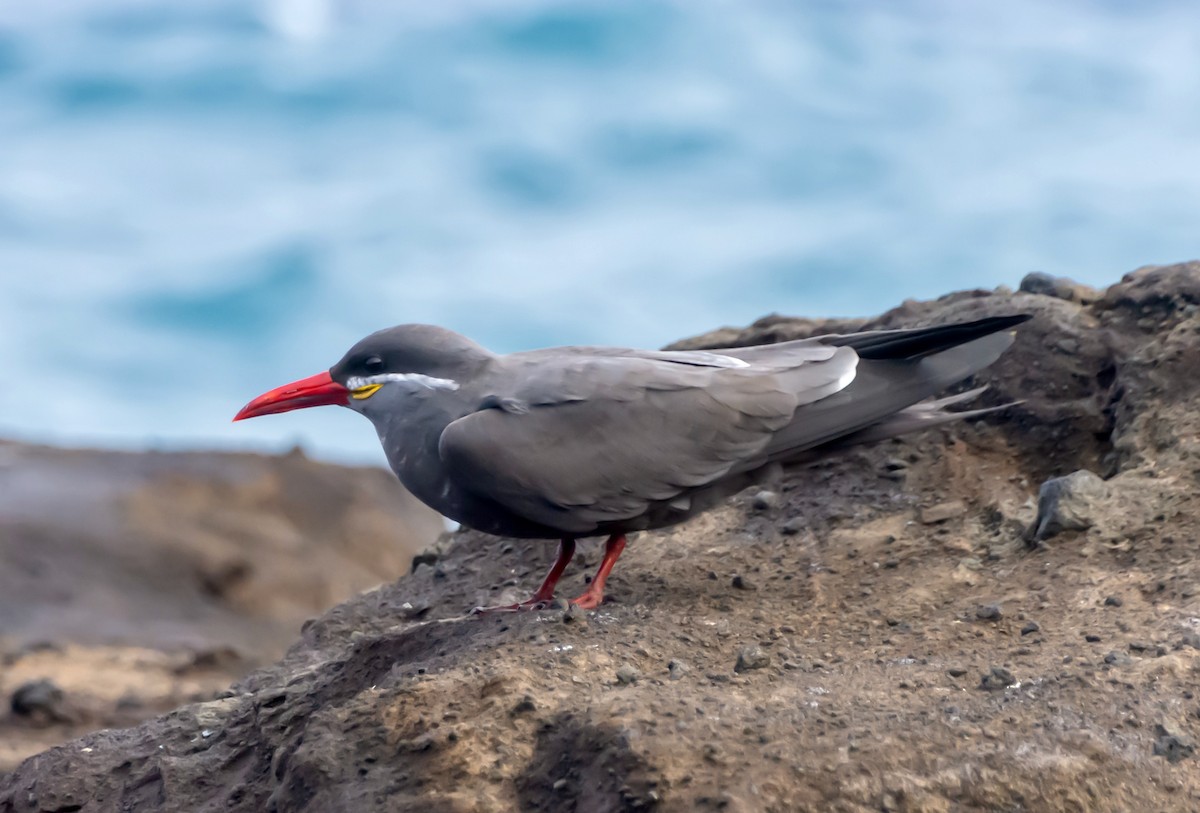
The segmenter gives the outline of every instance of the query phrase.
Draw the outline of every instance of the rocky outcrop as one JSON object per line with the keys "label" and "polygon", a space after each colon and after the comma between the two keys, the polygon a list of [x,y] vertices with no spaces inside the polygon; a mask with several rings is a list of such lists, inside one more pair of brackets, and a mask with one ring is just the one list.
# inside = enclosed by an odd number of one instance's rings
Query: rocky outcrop
{"label": "rocky outcrop", "polygon": [[[13,767],[20,758],[93,728],[132,724],[180,704],[206,697],[256,667],[276,660],[296,637],[303,620],[407,570],[412,554],[443,530],[441,520],[404,491],[389,473],[378,469],[352,469],[310,461],[297,452],[283,457],[210,453],[130,453],[58,449],[0,441],[0,697],[12,699],[11,710],[0,710],[0,771]],[[29,691],[46,701],[27,707],[17,700]]]}
{"label": "rocky outcrop", "polygon": [[[344,603],[310,623],[286,656],[220,694],[127,730],[97,732],[28,760],[0,783],[0,811],[217,810],[246,811],[792,811],[1194,810],[1200,807],[1200,776],[1194,766],[1200,668],[1200,499],[1200,265],[1140,269],[1095,298],[1055,284],[1034,291],[960,292],[932,302],[908,302],[863,326],[890,328],[1023,311],[1033,313],[1009,354],[980,377],[987,403],[1024,402],[976,422],[862,448],[785,475],[768,498],[748,493],[680,528],[636,536],[608,584],[613,601],[594,613],[559,612],[468,618],[466,608],[522,597],[554,556],[551,544],[494,539],[467,531],[446,538],[411,575]],[[1096,473],[1110,499],[1089,502],[1088,520],[1027,543],[1042,482],[1082,470]],[[800,336],[823,325],[777,317],[767,325],[688,340],[694,348]]]}

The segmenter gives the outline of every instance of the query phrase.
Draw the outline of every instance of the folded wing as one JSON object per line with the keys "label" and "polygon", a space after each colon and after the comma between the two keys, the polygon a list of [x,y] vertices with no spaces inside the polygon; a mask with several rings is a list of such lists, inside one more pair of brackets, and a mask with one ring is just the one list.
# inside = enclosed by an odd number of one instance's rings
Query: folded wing
{"label": "folded wing", "polygon": [[444,465],[457,484],[532,520],[581,535],[593,531],[599,524],[638,517],[651,505],[713,482],[760,460],[776,432],[790,423],[797,407],[834,394],[852,381],[858,357],[852,349],[815,346],[797,349],[789,362],[775,357],[770,365],[731,364],[706,354],[680,360],[649,352],[615,356],[578,356],[552,360],[532,360],[521,389],[488,399],[489,407],[453,422],[442,433],[439,449]]}

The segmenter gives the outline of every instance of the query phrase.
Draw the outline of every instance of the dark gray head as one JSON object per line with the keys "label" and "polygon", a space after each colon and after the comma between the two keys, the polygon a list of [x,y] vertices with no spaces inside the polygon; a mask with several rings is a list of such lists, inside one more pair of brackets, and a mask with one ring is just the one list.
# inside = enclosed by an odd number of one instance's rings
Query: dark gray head
{"label": "dark gray head", "polygon": [[350,391],[348,406],[374,419],[384,411],[402,407],[404,402],[439,392],[456,391],[466,381],[475,376],[493,358],[493,354],[469,339],[444,328],[419,324],[406,324],[378,331],[357,342],[329,372],[331,379]]}
{"label": "dark gray head", "polygon": [[328,371],[273,389],[254,399],[236,414],[235,421],[258,416],[323,405],[347,406],[367,416],[379,427],[392,421],[398,410],[418,406],[433,394],[457,391],[490,363],[494,355],[474,342],[456,333],[436,326],[409,324],[378,331],[355,344],[336,365]]}

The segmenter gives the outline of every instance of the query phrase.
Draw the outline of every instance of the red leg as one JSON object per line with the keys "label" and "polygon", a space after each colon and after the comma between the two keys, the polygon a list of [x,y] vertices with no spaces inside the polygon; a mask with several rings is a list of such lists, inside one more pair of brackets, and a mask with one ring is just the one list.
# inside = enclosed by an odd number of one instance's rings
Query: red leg
{"label": "red leg", "polygon": [[472,614],[478,614],[496,612],[511,612],[543,609],[553,600],[556,585],[573,556],[575,551],[575,540],[567,538],[563,538],[560,543],[556,560],[546,575],[541,585],[529,600],[516,604],[487,607],[477,607],[472,610]]}
{"label": "red leg", "polygon": [[624,534],[613,534],[606,543],[605,554],[594,578],[585,592],[571,602],[586,610],[596,609],[603,603],[605,583],[619,557],[626,546],[626,539]]}

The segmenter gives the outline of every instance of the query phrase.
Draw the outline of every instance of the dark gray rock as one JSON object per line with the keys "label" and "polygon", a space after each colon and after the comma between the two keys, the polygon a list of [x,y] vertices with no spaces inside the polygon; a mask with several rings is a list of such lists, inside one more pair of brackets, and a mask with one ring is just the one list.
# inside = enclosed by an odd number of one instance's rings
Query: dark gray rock
{"label": "dark gray rock", "polygon": [[785,522],[780,528],[781,533],[789,536],[797,534],[805,528],[806,524],[805,520],[801,517],[793,517]]}
{"label": "dark gray rock", "polygon": [[1011,671],[1006,668],[998,666],[992,666],[988,672],[982,675],[980,684],[980,688],[990,691],[1000,691],[1016,684],[1017,682],[1016,678]]}
{"label": "dark gray rock", "polygon": [[962,516],[967,512],[966,504],[958,500],[950,501],[923,508],[919,511],[919,519],[924,524],[936,524],[944,521]]}
{"label": "dark gray rock", "polygon": [[739,652],[734,671],[740,673],[746,671],[763,668],[770,664],[770,655],[758,645],[750,645],[742,648]]}
{"label": "dark gray rock", "polygon": [[570,604],[563,613],[562,619],[563,623],[585,626],[588,625],[587,612],[576,604]]}
{"label": "dark gray rock", "polygon": [[1093,527],[1102,516],[1106,502],[1111,496],[1109,486],[1098,475],[1086,470],[1080,470],[1066,476],[1053,478],[1044,482],[1039,491],[1038,514],[1027,535],[1031,540],[1040,541],[1053,536],[1063,531],[1082,530]]}
{"label": "dark gray rock", "polygon": [[1165,758],[1171,763],[1177,763],[1195,754],[1196,746],[1195,740],[1174,723],[1161,723],[1155,726],[1156,739],[1153,745],[1153,755]]}
{"label": "dark gray rock", "polygon": [[1003,614],[1002,609],[999,605],[991,604],[986,605],[977,605],[975,613],[977,619],[990,621],[997,621],[1001,619]]}
{"label": "dark gray rock", "polygon": [[732,578],[731,583],[732,587],[739,590],[753,591],[757,589],[755,585],[748,579],[740,574],[737,574]]}
{"label": "dark gray rock", "polygon": [[39,679],[22,684],[12,693],[10,707],[14,715],[27,718],[41,724],[63,721],[69,719],[65,706],[66,697],[62,689],[48,679]]}
{"label": "dark gray rock", "polygon": [[629,664],[624,664],[616,670],[616,677],[619,683],[623,685],[630,685],[637,682],[640,677],[640,672],[636,668]]}
{"label": "dark gray rock", "polygon": [[1102,296],[1101,292],[1093,288],[1076,282],[1066,277],[1058,277],[1042,272],[1031,272],[1022,279],[1018,287],[1021,292],[1051,297],[1081,304],[1088,304],[1099,300]]}

